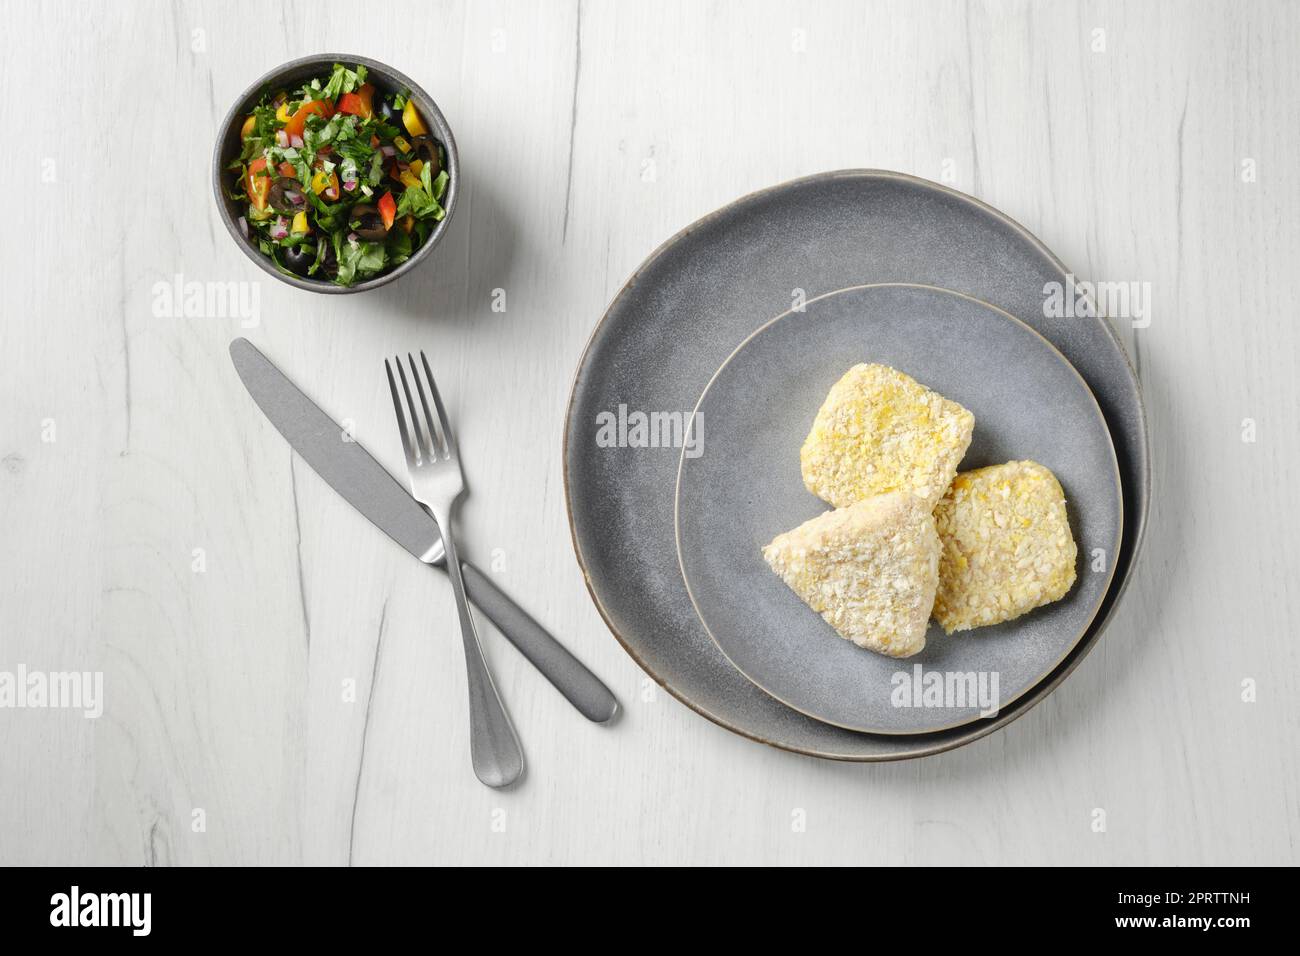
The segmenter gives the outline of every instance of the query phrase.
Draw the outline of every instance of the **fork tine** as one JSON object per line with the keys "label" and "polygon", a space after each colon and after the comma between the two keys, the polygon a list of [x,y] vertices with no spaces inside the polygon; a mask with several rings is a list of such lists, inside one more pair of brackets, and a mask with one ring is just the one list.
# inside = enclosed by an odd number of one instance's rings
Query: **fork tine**
{"label": "fork tine", "polygon": [[384,363],[389,384],[404,451],[409,467],[414,467],[416,460],[407,427],[401,399],[399,395],[390,362],[385,358]]}
{"label": "fork tine", "polygon": [[394,362],[397,367],[406,401],[406,407],[409,411],[412,429],[415,437],[415,442],[420,458],[425,461],[429,461],[433,459],[432,445],[426,442],[425,437],[420,425],[418,411],[413,401],[406,375],[399,358],[395,357]]}
{"label": "fork tine", "polygon": [[427,377],[445,444],[445,452],[447,457],[453,460],[457,458],[457,449],[446,411],[437,388],[435,379],[423,350],[421,350],[421,358]]}
{"label": "fork tine", "polygon": [[435,418],[431,413],[423,385],[422,377],[415,364],[412,356],[408,352],[408,361],[424,413],[434,457],[447,457],[446,445],[441,430],[435,422]]}

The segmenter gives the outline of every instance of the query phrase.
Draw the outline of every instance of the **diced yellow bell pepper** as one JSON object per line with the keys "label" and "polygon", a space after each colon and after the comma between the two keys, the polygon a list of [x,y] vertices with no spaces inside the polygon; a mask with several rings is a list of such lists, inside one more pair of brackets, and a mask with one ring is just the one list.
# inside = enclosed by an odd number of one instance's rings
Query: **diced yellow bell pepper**
{"label": "diced yellow bell pepper", "polygon": [[408,214],[401,219],[400,222],[401,227],[406,233],[410,233],[414,225],[415,220],[413,215]]}
{"label": "diced yellow bell pepper", "polygon": [[420,179],[412,174],[410,170],[403,170],[400,174],[400,180],[407,188],[422,188],[422,183]]}
{"label": "diced yellow bell pepper", "polygon": [[256,120],[254,115],[249,115],[244,122],[241,128],[241,140],[246,139],[254,131],[256,124]]}
{"label": "diced yellow bell pepper", "polygon": [[286,97],[286,100],[280,104],[276,111],[276,117],[280,122],[287,123],[292,115],[289,110],[289,104]]}
{"label": "diced yellow bell pepper", "polygon": [[409,133],[413,136],[423,136],[428,135],[428,131],[423,122],[413,102],[414,101],[408,100],[403,110],[403,122]]}
{"label": "diced yellow bell pepper", "polygon": [[394,145],[404,154],[410,153],[411,149],[409,142],[399,135],[394,138]]}
{"label": "diced yellow bell pepper", "polygon": [[312,177],[311,185],[314,193],[319,195],[328,190],[332,190],[333,195],[327,198],[338,198],[339,184],[337,176],[333,173],[327,173],[323,170],[316,170]]}
{"label": "diced yellow bell pepper", "polygon": [[424,166],[423,160],[415,159],[409,165],[410,172],[417,177],[419,177]]}
{"label": "diced yellow bell pepper", "polygon": [[296,213],[292,221],[291,230],[293,234],[303,235],[310,234],[311,230],[305,211],[301,211]]}

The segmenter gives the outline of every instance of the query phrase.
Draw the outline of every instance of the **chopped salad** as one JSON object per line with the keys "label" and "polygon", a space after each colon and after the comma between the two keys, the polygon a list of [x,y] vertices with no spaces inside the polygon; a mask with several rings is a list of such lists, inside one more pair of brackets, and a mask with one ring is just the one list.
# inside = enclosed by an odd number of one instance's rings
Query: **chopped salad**
{"label": "chopped salad", "polygon": [[352,70],[336,63],[328,77],[315,78],[298,90],[265,94],[242,125],[240,154],[228,167],[236,179],[229,195],[246,207],[238,222],[245,235],[284,272],[347,286],[376,276],[406,261],[427,239],[446,212],[442,204],[449,183],[444,146],[432,138],[407,90],[384,94],[368,81],[364,65]]}

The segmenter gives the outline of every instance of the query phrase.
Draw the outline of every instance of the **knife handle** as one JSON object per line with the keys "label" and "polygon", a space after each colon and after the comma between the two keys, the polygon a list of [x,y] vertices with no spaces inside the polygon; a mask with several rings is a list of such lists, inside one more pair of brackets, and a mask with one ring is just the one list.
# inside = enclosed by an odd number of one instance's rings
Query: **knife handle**
{"label": "knife handle", "polygon": [[523,655],[576,709],[592,722],[607,723],[618,713],[619,705],[611,691],[581,662],[530,616],[506,595],[482,572],[468,562],[461,562],[462,575],[467,596]]}

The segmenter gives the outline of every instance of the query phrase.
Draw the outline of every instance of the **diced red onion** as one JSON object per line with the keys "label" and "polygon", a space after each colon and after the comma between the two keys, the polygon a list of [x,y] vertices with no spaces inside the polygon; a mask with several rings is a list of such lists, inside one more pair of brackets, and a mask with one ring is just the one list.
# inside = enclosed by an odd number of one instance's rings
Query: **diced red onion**
{"label": "diced red onion", "polygon": [[348,243],[355,243],[359,241],[358,235],[354,232],[350,232],[347,237]]}
{"label": "diced red onion", "polygon": [[390,145],[383,145],[380,150],[385,157],[392,157],[396,155],[396,150],[394,146]]}
{"label": "diced red onion", "polygon": [[305,145],[302,137],[297,135],[290,136],[290,144],[295,148],[301,148]]}
{"label": "diced red onion", "polygon": [[354,191],[357,185],[357,180],[345,180],[343,183],[343,188],[348,191]]}
{"label": "diced red onion", "polygon": [[277,144],[280,148],[285,148],[289,146],[289,137],[285,130],[281,129],[282,130],[277,130],[275,135]]}
{"label": "diced red onion", "polygon": [[290,192],[288,195],[291,203],[295,205],[301,205],[305,202],[305,198],[303,194],[299,192]]}
{"label": "diced red onion", "polygon": [[271,238],[278,240],[287,237],[289,231],[287,222],[282,216],[277,218],[270,231]]}

